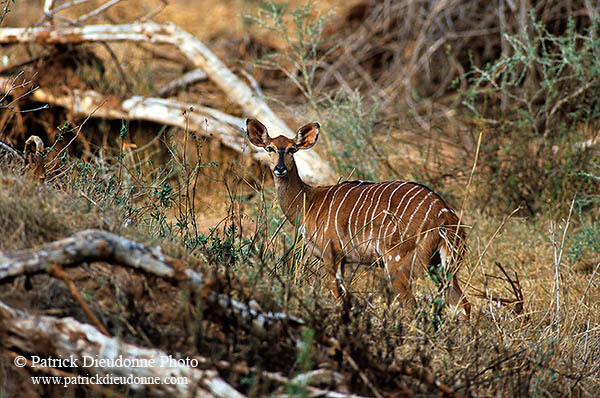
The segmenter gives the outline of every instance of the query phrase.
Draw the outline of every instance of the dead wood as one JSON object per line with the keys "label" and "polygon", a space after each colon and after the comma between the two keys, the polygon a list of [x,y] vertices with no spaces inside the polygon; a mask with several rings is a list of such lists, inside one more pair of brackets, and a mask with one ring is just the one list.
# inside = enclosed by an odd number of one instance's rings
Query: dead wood
{"label": "dead wood", "polygon": [[24,156],[25,160],[25,167],[24,172],[29,175],[33,179],[41,182],[46,179],[46,170],[44,162],[44,145],[42,139],[37,136],[33,135],[28,138],[25,144]]}
{"label": "dead wood", "polygon": [[523,314],[524,304],[524,296],[518,275],[515,271],[514,280],[499,262],[495,262],[496,267],[498,267],[504,275],[505,278],[498,277],[490,274],[485,274],[486,277],[493,278],[505,281],[509,284],[511,288],[512,298],[500,297],[499,295],[486,291],[475,288],[472,288],[478,292],[474,297],[480,297],[490,302],[495,303],[499,306],[502,305],[514,305],[514,310],[516,314],[521,315]]}
{"label": "dead wood", "polygon": [[[217,136],[223,145],[238,152],[251,153],[254,158],[261,162],[267,162],[265,152],[247,144],[245,140],[245,119],[233,116],[212,108],[170,99],[135,96],[122,100],[113,96],[106,96],[93,90],[85,90],[73,89],[69,95],[55,95],[50,91],[42,88],[38,88],[29,95],[35,101],[60,106],[67,109],[76,116],[123,120],[143,120],[193,130],[200,134],[208,136]],[[10,79],[0,76],[0,88],[8,84]]]}
{"label": "dead wood", "polygon": [[[103,261],[139,269],[167,280],[190,284],[209,304],[224,310],[227,315],[236,319],[236,323],[262,337],[284,324],[296,326],[302,325],[303,321],[285,313],[264,313],[254,305],[247,305],[211,290],[210,284],[204,276],[186,267],[178,260],[162,254],[160,248],[151,248],[107,232],[96,230],[87,230],[65,239],[42,245],[36,248],[8,253],[0,252],[0,283],[12,277],[45,272],[66,282],[74,297],[80,296],[72,281],[58,264],[72,266],[84,262]],[[7,351],[47,357],[75,358],[80,363],[87,357],[109,362],[121,357],[130,361],[147,361],[170,357],[168,352],[124,343],[116,338],[112,338],[97,318],[89,310],[85,312],[92,320],[95,326],[84,324],[72,318],[59,318],[48,316],[34,316],[0,302],[0,345]],[[188,397],[244,397],[240,393],[219,377],[217,370],[202,370],[191,366],[164,367],[158,366],[136,367],[113,366],[108,363],[84,368],[92,375],[116,377],[145,377],[149,378],[186,377],[189,383],[165,384],[131,384],[134,390],[147,390],[157,396],[174,395]],[[332,389],[343,388],[344,376],[334,370],[318,369],[289,378],[280,374],[243,366],[234,366],[224,361],[214,363],[204,357],[194,356],[198,361],[197,366],[227,370],[243,374],[256,374],[265,379],[282,384],[282,388],[291,385],[302,386],[310,396],[349,398],[361,398],[354,394],[324,389],[325,384]],[[78,373],[61,372],[56,373],[53,368],[40,369],[27,360],[27,366],[35,370],[59,375],[64,378],[77,377]],[[82,307],[87,307],[83,301]]]}
{"label": "dead wood", "polygon": [[[83,90],[75,89],[68,95],[56,95],[49,91],[39,87],[29,95],[35,101],[63,107],[67,109],[76,116],[101,118],[121,120],[144,120],[179,127],[183,129],[187,127],[196,130],[201,134],[218,136],[224,145],[239,152],[243,150],[245,143],[244,134],[241,129],[245,127],[245,120],[208,107],[168,99],[136,96],[123,100],[113,96],[106,96],[94,90]],[[8,79],[0,76],[0,87],[8,83]],[[255,157],[262,160],[263,156],[254,151]]]}
{"label": "dead wood", "polygon": [[63,281],[67,286],[74,298],[77,303],[81,308],[88,318],[96,328],[106,336],[110,336],[110,334],[89,307],[79,292],[75,284],[65,271],[63,270],[61,266],[56,264],[52,264],[50,268],[50,274],[54,277]]}
{"label": "dead wood", "polygon": [[[270,372],[261,372],[261,376],[268,380],[274,381],[286,385],[302,385],[307,392],[307,396],[312,397],[335,398],[363,398],[365,397],[350,393],[346,393],[334,391],[329,391],[302,384],[305,380],[300,377],[305,375],[304,374],[292,379],[287,378],[278,373]],[[294,394],[274,394],[273,396],[282,398],[287,397],[294,397]],[[324,373],[320,370],[316,371],[317,372]],[[330,373],[327,370],[326,373]]]}
{"label": "dead wood", "polygon": [[[254,367],[250,367],[245,363],[239,363],[233,364],[223,360],[215,362],[203,357],[196,357],[201,365],[208,366],[215,365],[220,369],[234,372],[246,376],[256,374],[267,380],[279,383],[283,386],[302,386],[309,394],[309,396],[339,398],[361,398],[363,397],[350,393],[338,391],[338,389],[343,390],[345,378],[342,374],[334,370],[326,368],[321,368],[302,373],[292,378],[285,377],[280,373],[276,373],[262,370]],[[285,394],[275,394],[271,396],[283,397],[288,396]],[[328,387],[332,390],[325,390],[324,386]]]}
{"label": "dead wood", "polygon": [[180,77],[166,84],[160,88],[159,93],[161,96],[165,96],[173,91],[177,88],[186,86],[207,78],[206,74],[203,70],[199,69],[195,69],[184,74]]}
{"label": "dead wood", "polygon": [[342,347],[338,340],[333,337],[330,341],[334,347],[342,352],[344,358],[357,373],[363,382],[370,390],[373,394],[374,397],[379,398],[383,398],[383,396],[373,384],[362,370],[354,360],[348,351]]}
{"label": "dead wood", "polygon": [[[152,22],[118,25],[97,25],[57,27],[11,28],[0,29],[0,44],[21,43],[62,44],[69,43],[73,44],[93,42],[112,42],[127,41],[157,44],[168,44],[176,47],[199,68],[203,70],[212,81],[235,103],[248,115],[262,120],[275,135],[282,134],[293,138],[293,133],[265,102],[263,98],[257,95],[240,79],[232,73],[218,57],[206,46],[192,35],[173,24],[157,24]],[[296,158],[303,177],[310,181],[320,183],[332,180],[333,172],[327,163],[322,160],[316,152],[312,151],[299,152]]]}
{"label": "dead wood", "polygon": [[36,248],[8,253],[0,253],[0,281],[13,277],[26,274],[49,273],[53,263],[68,266],[78,265],[84,262],[104,261],[138,269],[169,280],[189,285],[191,289],[200,294],[207,303],[223,311],[224,315],[235,319],[237,324],[248,331],[261,337],[279,333],[284,325],[295,327],[305,324],[302,320],[286,313],[261,312],[224,294],[213,291],[203,275],[186,267],[180,260],[162,254],[160,247],[151,248],[131,240],[101,230],[86,230],[65,239],[42,245]]}
{"label": "dead wood", "polygon": [[[138,377],[147,379],[157,378],[163,382],[155,384],[130,383],[129,387],[134,390],[148,390],[158,396],[204,397],[209,396],[240,398],[244,396],[219,377],[215,370],[201,370],[178,362],[176,366],[119,366],[115,360],[126,357],[131,363],[152,364],[169,358],[169,353],[161,350],[135,346],[104,335],[91,325],[83,324],[72,318],[57,318],[49,316],[33,316],[0,302],[0,333],[2,344],[5,348],[16,348],[20,351],[52,358],[73,358],[81,368],[86,358],[94,358],[94,366],[84,367],[87,371],[94,375],[116,378]],[[163,381],[175,377],[187,378],[187,383],[168,384]]]}
{"label": "dead wood", "polygon": [[14,149],[9,145],[5,143],[0,141],[0,152],[5,151],[9,153],[24,163],[25,159],[19,152]]}
{"label": "dead wood", "polygon": [[[463,396],[456,392],[444,383],[428,374],[426,371],[422,371],[408,366],[399,366],[393,365],[386,368],[382,365],[377,363],[370,363],[370,367],[382,373],[401,375],[417,380],[442,394],[455,398]],[[359,375],[363,381],[369,388],[375,396],[383,396],[371,383],[347,350],[336,338],[331,337],[328,342],[332,348],[342,353],[344,358]],[[470,397],[470,394],[465,395]]]}
{"label": "dead wood", "polygon": [[[35,366],[36,371],[55,376],[65,377],[69,378],[76,377],[76,375],[53,367],[39,366],[33,364],[31,360],[26,360],[27,367],[31,368]],[[119,393],[109,388],[105,387],[101,385],[93,384],[89,384],[91,389],[97,390],[106,396],[116,398],[125,398],[125,395]],[[0,347],[5,352],[10,356],[13,361],[22,356],[17,353],[11,350],[5,349],[7,348]]]}

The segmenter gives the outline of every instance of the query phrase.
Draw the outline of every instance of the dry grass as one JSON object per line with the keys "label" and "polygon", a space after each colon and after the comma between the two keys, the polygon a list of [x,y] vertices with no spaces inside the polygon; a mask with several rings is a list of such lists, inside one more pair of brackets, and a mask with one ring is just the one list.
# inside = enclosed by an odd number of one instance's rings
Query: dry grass
{"label": "dry grass", "polygon": [[[276,371],[290,377],[325,364],[343,373],[351,392],[373,396],[373,391],[340,353],[332,355],[323,340],[334,334],[363,373],[384,396],[430,396],[436,392],[426,382],[398,371],[404,365],[429,373],[458,393],[476,396],[559,396],[594,397],[600,388],[600,268],[593,250],[574,263],[568,255],[578,232],[598,214],[596,209],[566,218],[571,203],[558,204],[561,216],[548,213],[525,218],[506,210],[482,211],[488,205],[477,192],[469,194],[463,221],[470,226],[468,258],[459,274],[474,309],[470,324],[462,324],[446,313],[436,314],[434,301],[439,296],[436,285],[425,277],[416,289],[420,310],[412,315],[390,302],[377,270],[367,270],[367,277],[356,279],[346,300],[335,303],[325,286],[321,265],[293,250],[296,230],[286,224],[274,200],[269,173],[219,145],[217,140],[203,140],[186,148],[180,131],[165,131],[174,141],[154,138],[160,126],[131,123],[128,139],[144,150],[127,152],[121,189],[133,186],[137,195],[119,204],[105,193],[109,178],[118,165],[118,124],[90,121],[84,128],[92,153],[84,153],[85,144],[75,143],[62,167],[71,171],[52,183],[38,184],[22,179],[15,165],[0,165],[0,250],[10,251],[56,240],[86,228],[101,228],[165,247],[166,252],[211,275],[220,290],[245,301],[255,298],[265,310],[286,310],[306,319],[315,338],[305,359],[289,340],[262,340],[241,332],[192,299],[192,293],[174,290],[159,281],[102,264],[85,265],[71,274],[82,290],[90,292],[92,310],[104,316],[110,331],[128,341],[191,356],[198,354],[255,367],[256,373],[244,376],[228,370],[220,372],[232,385],[252,397],[275,393],[275,386],[259,374],[261,370]],[[416,177],[443,192],[458,209],[463,201],[482,122],[467,119],[452,84],[469,67],[468,51],[474,51],[479,63],[495,58],[504,48],[499,31],[514,32],[523,25],[518,13],[502,20],[500,10],[484,2],[446,1],[371,2],[358,1],[341,5],[328,28],[340,46],[317,72],[315,88],[326,95],[347,84],[384,105],[374,130],[390,132],[374,138],[388,147],[390,165],[377,170],[377,179]],[[246,27],[237,15],[257,12],[255,2],[173,1],[158,20],[173,21],[208,42],[233,68],[275,49],[286,50],[280,38]],[[182,188],[192,183],[183,170],[165,166],[185,151],[190,163],[217,161],[219,166],[205,168],[195,183],[200,187],[198,197],[173,196],[174,207],[156,208],[172,226],[177,222],[178,206],[186,200],[194,205],[194,219],[206,242],[192,244],[175,228],[158,233],[151,222],[149,206],[158,201],[152,192],[162,179]],[[57,313],[87,321],[64,287],[48,278],[36,276],[32,284],[45,287],[28,291],[28,280],[13,280],[0,298],[38,313]],[[135,93],[148,95],[186,67],[129,45],[114,45],[118,59],[129,58],[126,69]],[[305,112],[304,99],[279,72],[254,69],[252,73],[269,95],[286,101],[291,108],[273,105],[288,120],[298,119],[293,110]],[[16,148],[33,126],[46,133],[47,143],[56,139],[56,129],[69,115],[57,112],[48,117],[34,114],[7,125],[0,140],[10,138]],[[113,68],[108,54],[98,46],[89,47],[105,64],[105,74],[75,73],[87,87],[99,82],[107,92],[125,96],[126,88]],[[17,391],[14,385],[24,385],[30,397],[61,393],[65,390],[38,390],[27,385],[27,377],[13,372],[8,358],[0,361],[0,397]],[[178,93],[179,97],[238,113],[210,82],[202,82]],[[19,1],[5,21],[6,26],[34,22],[39,3]],[[79,155],[90,165],[103,166],[91,184],[98,184],[97,196],[81,193],[81,181],[89,176],[73,167]],[[140,13],[132,0],[109,13],[115,22],[127,22]],[[586,9],[573,2],[553,2],[553,6],[576,15],[578,23],[588,24]],[[523,295],[522,309],[516,301],[515,292],[500,267],[517,283]],[[564,29],[560,21],[544,13],[554,32]],[[228,225],[244,226],[244,232],[234,231],[228,245]],[[319,2],[319,14],[337,1]],[[82,387],[72,395],[94,396]],[[24,49],[9,49],[7,55],[17,57]],[[30,71],[44,71],[43,64],[33,64]],[[211,236],[207,230],[215,224],[218,230]],[[175,60],[178,55],[159,49]],[[155,6],[144,2],[144,12]],[[476,169],[474,179],[482,186]],[[465,12],[472,5],[475,15]],[[290,8],[305,2],[293,1]],[[168,154],[171,145],[178,151]]]}
{"label": "dry grass", "polygon": [[[555,220],[555,240],[550,239],[547,220],[514,218],[505,221],[478,212],[473,203],[464,220],[473,227],[470,233],[470,254],[460,275],[469,287],[466,291],[474,307],[471,322],[468,326],[444,315],[438,326],[432,304],[438,289],[425,279],[418,284],[417,295],[421,308],[415,316],[390,303],[386,293],[377,293],[377,269],[371,277],[371,284],[361,281],[350,290],[354,293],[340,303],[334,303],[322,280],[324,274],[312,260],[285,255],[291,244],[283,238],[295,233],[286,225],[274,240],[272,232],[281,219],[271,200],[258,197],[240,212],[257,219],[255,230],[248,234],[252,244],[240,240],[233,246],[246,251],[242,259],[231,262],[206,262],[218,245],[199,247],[191,255],[184,247],[167,240],[154,238],[152,244],[161,244],[167,252],[214,275],[218,288],[242,300],[256,299],[265,310],[287,310],[306,319],[315,337],[314,348],[306,365],[309,369],[334,359],[336,367],[351,380],[349,386],[356,393],[370,395],[370,391],[360,379],[350,376],[355,370],[342,358],[332,359],[322,345],[326,336],[335,335],[353,359],[380,392],[409,391],[411,395],[427,396],[433,391],[413,377],[398,376],[394,370],[407,366],[425,371],[458,392],[468,392],[477,396],[533,395],[538,394],[592,396],[600,383],[597,361],[600,350],[599,316],[600,296],[596,269],[590,272],[575,271],[565,258],[559,265],[559,300],[556,306],[553,244],[560,246],[565,220]],[[283,341],[262,341],[222,324],[185,292],[179,292],[157,281],[107,265],[95,264],[70,272],[80,289],[91,294],[93,310],[109,320],[109,330],[132,342],[155,346],[184,355],[208,355],[234,363],[245,361],[257,369],[282,372],[290,377],[300,372],[297,347]],[[103,228],[148,241],[148,231],[142,224],[123,227],[123,210],[115,207],[103,212],[76,193],[53,186],[32,183],[4,167],[2,171],[0,202],[2,214],[3,250],[11,250],[59,238],[89,227]],[[20,279],[11,284],[3,297],[12,304],[38,312],[51,311],[87,321],[63,286],[44,277],[35,277],[31,283],[44,288],[27,290]],[[509,284],[496,266],[500,262],[511,277],[516,273],[524,296],[523,311],[519,312],[515,304],[500,306],[491,298],[513,299]],[[253,395],[267,394],[273,386],[257,375],[250,385],[240,375],[224,372],[224,377],[237,388]],[[3,373],[26,384],[5,365]],[[268,356],[263,348],[266,343],[271,347]],[[119,292],[116,306],[113,291]],[[487,298],[476,298],[483,291]]]}

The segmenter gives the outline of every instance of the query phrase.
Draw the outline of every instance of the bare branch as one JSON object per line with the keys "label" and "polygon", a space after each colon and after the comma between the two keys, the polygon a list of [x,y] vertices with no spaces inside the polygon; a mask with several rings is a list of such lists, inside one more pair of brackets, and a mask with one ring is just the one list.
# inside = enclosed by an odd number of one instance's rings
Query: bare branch
{"label": "bare branch", "polygon": [[77,303],[96,328],[102,333],[107,336],[110,336],[110,334],[101,322],[91,310],[79,292],[75,284],[65,271],[63,270],[61,266],[56,264],[52,264],[50,268],[50,274],[54,277],[63,281],[67,286],[73,297]]}
{"label": "bare branch", "polygon": [[[182,112],[188,111],[188,127],[203,135],[218,137],[225,146],[238,152],[251,153],[254,158],[261,162],[266,162],[267,158],[265,152],[253,146],[247,146],[245,139],[245,120],[222,112],[212,108],[195,104],[160,98],[135,96],[123,101],[115,97],[103,95],[93,90],[84,91],[75,89],[70,95],[56,96],[43,88],[39,88],[32,93],[33,100],[60,106],[68,109],[76,116],[114,119],[119,120],[144,120],[186,129],[186,122]],[[3,84],[10,86],[10,79],[0,77],[0,91]]]}
{"label": "bare branch", "polygon": [[18,152],[8,145],[3,142],[0,141],[0,150],[5,150],[9,152],[15,156],[20,160],[24,162],[25,160],[25,158]]}
{"label": "bare branch", "polygon": [[224,294],[220,294],[210,289],[203,275],[188,268],[178,260],[162,254],[160,247],[150,248],[141,244],[104,231],[96,230],[86,230],[71,237],[43,245],[35,249],[25,250],[9,253],[0,253],[0,281],[23,274],[49,273],[52,263],[67,266],[73,266],[83,262],[104,261],[138,269],[154,275],[187,284],[195,291],[200,293],[206,302],[223,310],[227,316],[234,317],[241,325],[254,334],[261,337],[278,331],[278,325],[286,324],[294,327],[305,324],[302,320],[286,313],[261,312]]}
{"label": "bare branch", "polygon": [[[175,46],[199,68],[205,71],[208,76],[232,101],[240,106],[244,113],[263,121],[275,135],[282,134],[293,138],[293,133],[285,124],[271,109],[262,98],[256,95],[251,89],[229,70],[221,60],[212,53],[210,49],[192,35],[173,24],[158,24],[150,22],[121,25],[91,25],[79,27],[62,27],[8,28],[0,29],[0,43],[29,43],[33,42],[45,44],[125,41],[146,42],[156,44],[169,44]],[[322,183],[333,180],[333,172],[327,163],[323,161],[315,151],[301,151],[295,157],[304,178],[310,181]]]}
{"label": "bare branch", "polygon": [[110,0],[99,7],[88,13],[81,16],[77,19],[77,22],[80,23],[86,20],[98,15],[107,10],[111,7],[122,1],[123,0]]}
{"label": "bare branch", "polygon": [[[85,367],[92,375],[125,378],[130,376],[138,378],[158,378],[161,382],[154,384],[130,383],[130,388],[137,391],[148,390],[159,396],[205,397],[210,396],[233,398],[245,397],[219,377],[217,372],[212,370],[202,370],[189,366],[179,361],[176,366],[160,366],[159,362],[168,365],[169,353],[161,350],[139,347],[104,335],[91,325],[81,323],[72,318],[57,318],[49,316],[33,316],[0,302],[0,337],[1,345],[6,348],[17,347],[22,351],[54,358],[72,358],[79,366],[88,358],[94,358],[93,366]],[[118,358],[125,358],[134,363],[148,364],[150,366],[123,366],[113,365]],[[168,384],[164,381],[174,377],[185,378],[187,383]]]}
{"label": "bare branch", "polygon": [[203,70],[199,69],[195,69],[184,74],[180,77],[164,85],[159,91],[159,96],[165,96],[176,88],[189,85],[201,80],[208,78],[206,74]]}

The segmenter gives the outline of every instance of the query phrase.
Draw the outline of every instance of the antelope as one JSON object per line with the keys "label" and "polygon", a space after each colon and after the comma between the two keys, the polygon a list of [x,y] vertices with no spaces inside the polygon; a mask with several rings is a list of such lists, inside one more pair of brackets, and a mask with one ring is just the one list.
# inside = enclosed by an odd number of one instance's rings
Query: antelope
{"label": "antelope", "polygon": [[[288,221],[297,226],[315,255],[320,258],[329,270],[331,289],[336,298],[347,292],[343,282],[344,267],[349,263],[369,265],[378,263],[382,265],[399,301],[410,307],[416,304],[412,291],[411,282],[422,275],[428,263],[441,264],[444,270],[456,270],[464,250],[465,232],[459,225],[459,218],[440,196],[428,188],[415,182],[397,181],[380,182],[348,181],[329,186],[314,187],[307,184],[300,178],[294,158],[295,151],[310,149],[317,141],[321,126],[315,122],[300,127],[293,139],[283,136],[271,138],[265,126],[256,119],[247,119],[246,128],[249,142],[268,151],[278,202]],[[461,291],[454,271],[447,290],[447,301],[464,316],[468,320],[470,313],[470,305]]]}

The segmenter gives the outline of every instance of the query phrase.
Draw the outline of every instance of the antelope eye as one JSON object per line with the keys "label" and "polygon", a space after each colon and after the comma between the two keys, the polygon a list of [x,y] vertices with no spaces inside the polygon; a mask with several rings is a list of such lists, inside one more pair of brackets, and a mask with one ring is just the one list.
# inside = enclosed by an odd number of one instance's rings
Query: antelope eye
{"label": "antelope eye", "polygon": [[275,152],[274,148],[270,146],[269,146],[265,148],[266,151],[272,153],[270,152]]}
{"label": "antelope eye", "polygon": [[296,148],[290,148],[286,151],[291,154],[298,152],[297,151],[299,150]]}

